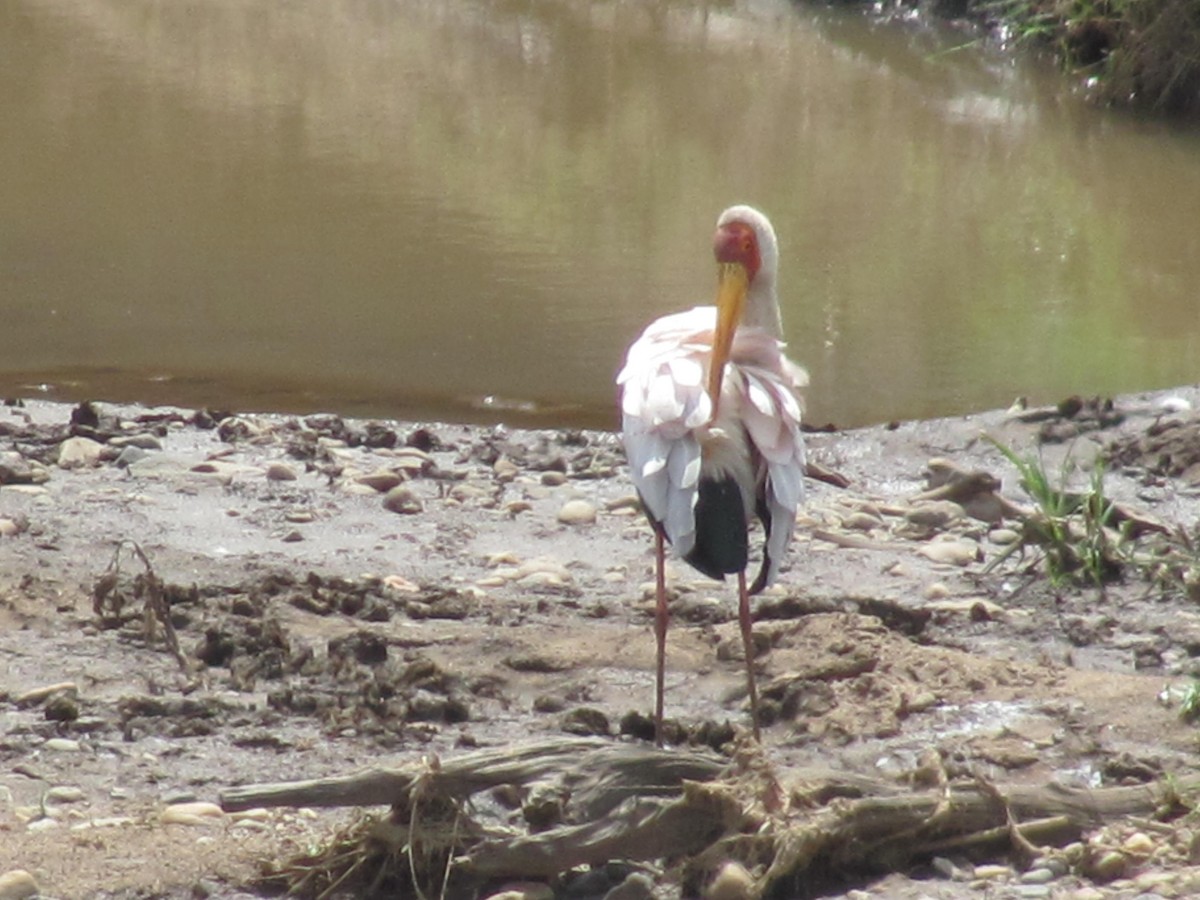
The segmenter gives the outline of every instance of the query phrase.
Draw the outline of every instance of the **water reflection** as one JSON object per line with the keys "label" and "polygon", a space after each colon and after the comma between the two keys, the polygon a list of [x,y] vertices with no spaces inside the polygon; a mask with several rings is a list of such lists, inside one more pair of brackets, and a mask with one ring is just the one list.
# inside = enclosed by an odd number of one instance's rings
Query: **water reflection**
{"label": "water reflection", "polygon": [[612,375],[627,342],[654,315],[710,300],[714,280],[707,245],[717,211],[734,200],[761,204],[780,230],[787,338],[813,374],[812,417],[845,425],[999,405],[1020,393],[1050,400],[1071,391],[1108,391],[1194,381],[1200,330],[1193,290],[1200,268],[1193,211],[1200,196],[1200,154],[1195,138],[1084,109],[1031,65],[953,48],[963,36],[879,28],[843,11],[811,11],[783,2],[418,2],[169,3],[164,0],[17,0],[0,10],[0,167],[8,175],[0,221],[0,393],[45,381],[67,396],[461,418],[523,418],[529,403],[552,423],[612,424]]}

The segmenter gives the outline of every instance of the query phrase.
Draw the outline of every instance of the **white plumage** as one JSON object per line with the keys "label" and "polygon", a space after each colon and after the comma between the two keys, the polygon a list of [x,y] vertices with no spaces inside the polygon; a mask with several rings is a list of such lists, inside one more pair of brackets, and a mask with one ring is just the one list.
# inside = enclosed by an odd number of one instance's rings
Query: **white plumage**
{"label": "white plumage", "polygon": [[[722,544],[726,530],[740,546],[738,571],[740,607],[756,736],[758,732],[747,595],[775,582],[793,532],[796,512],[804,497],[804,452],[801,389],[808,384],[806,372],[784,356],[776,284],[778,250],[774,231],[765,216],[748,206],[734,206],[720,215],[714,246],[721,273],[718,305],[700,307],[656,319],[631,346],[617,381],[621,391],[622,434],[633,480],[655,529],[659,588],[659,680],[656,713],[657,740],[662,741],[662,658],[667,618],[662,568],[663,540],[696,567],[717,576],[733,572],[728,561],[706,566],[710,548],[697,545],[697,531],[714,523],[699,523],[699,514],[738,519],[715,523]],[[745,530],[756,514],[763,517],[767,533],[762,570],[748,593],[744,580]],[[704,504],[704,485],[735,485],[740,508],[727,492]]]}

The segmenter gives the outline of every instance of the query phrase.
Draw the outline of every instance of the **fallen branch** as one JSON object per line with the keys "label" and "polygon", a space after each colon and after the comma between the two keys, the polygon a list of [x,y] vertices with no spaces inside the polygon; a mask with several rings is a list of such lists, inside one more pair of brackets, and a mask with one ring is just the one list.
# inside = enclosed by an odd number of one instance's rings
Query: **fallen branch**
{"label": "fallen branch", "polygon": [[[886,780],[817,768],[778,773],[751,747],[730,761],[706,754],[587,739],[559,739],[521,746],[480,750],[448,760],[427,759],[412,765],[289,784],[252,785],[225,790],[220,803],[229,812],[262,805],[337,806],[393,805],[392,828],[408,846],[417,842],[422,821],[415,808],[437,802],[463,816],[471,796],[506,784],[523,788],[552,785],[551,793],[564,799],[557,826],[530,834],[496,822],[467,821],[455,826],[457,843],[442,842],[440,859],[459,883],[500,877],[550,877],[572,867],[612,860],[726,860],[744,852],[748,868],[762,872],[759,894],[801,883],[812,872],[882,873],[953,848],[993,846],[1031,856],[1078,839],[1087,830],[1126,816],[1152,816],[1181,806],[1181,794],[1200,789],[1200,775],[1170,783],[1096,789],[1043,786],[1000,786],[978,780],[913,791]],[[434,872],[419,875],[426,884]]]}

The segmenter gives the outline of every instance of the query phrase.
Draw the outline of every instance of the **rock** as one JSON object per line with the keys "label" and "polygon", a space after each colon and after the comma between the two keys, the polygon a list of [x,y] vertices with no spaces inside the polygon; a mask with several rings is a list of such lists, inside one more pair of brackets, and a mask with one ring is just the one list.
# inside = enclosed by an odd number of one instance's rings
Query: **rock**
{"label": "rock", "polygon": [[17,696],[14,701],[18,708],[22,708],[39,704],[56,694],[62,693],[74,696],[78,695],[78,687],[76,683],[71,681],[64,681],[33,688]]}
{"label": "rock", "polygon": [[400,484],[388,491],[385,495],[383,501],[384,508],[390,511],[401,514],[413,514],[420,513],[423,509],[423,503],[413,490],[407,484]]}
{"label": "rock", "polygon": [[611,728],[608,718],[601,710],[590,707],[578,707],[565,714],[562,723],[562,730],[568,733],[584,736],[610,736]]}
{"label": "rock", "polygon": [[939,600],[947,598],[950,594],[950,589],[944,582],[936,582],[929,585],[924,589],[923,594],[924,598],[928,600]]}
{"label": "rock", "polygon": [[24,531],[27,525],[13,518],[0,518],[0,538],[9,537],[14,537]]}
{"label": "rock", "polygon": [[138,447],[131,446],[121,450],[114,463],[118,468],[127,469],[132,465],[144,459],[149,455],[148,451]]}
{"label": "rock", "polygon": [[586,500],[574,499],[566,502],[558,512],[557,519],[560,523],[570,525],[578,525],[591,524],[596,521],[597,512],[596,507]]}
{"label": "rock", "polygon": [[963,567],[980,560],[982,556],[979,546],[973,542],[964,540],[933,541],[918,548],[917,553],[937,563]]}
{"label": "rock", "polygon": [[191,802],[171,805],[166,807],[159,815],[160,821],[164,824],[178,824],[192,826],[198,826],[212,824],[220,821],[224,818],[224,814],[220,807],[213,803],[207,802]]}
{"label": "rock", "polygon": [[995,880],[1006,880],[1013,875],[1013,871],[1011,867],[997,864],[981,864],[975,866],[973,872],[973,877],[976,879],[992,881]]}
{"label": "rock", "polygon": [[59,752],[78,752],[81,748],[80,742],[72,739],[55,737],[46,740],[43,746],[45,749]]}
{"label": "rock", "polygon": [[85,792],[81,788],[74,786],[63,785],[49,788],[44,795],[46,800],[58,803],[75,803],[84,800],[86,796]]}
{"label": "rock", "polygon": [[296,480],[297,476],[291,466],[281,462],[272,462],[267,467],[265,474],[266,480],[280,482]]}
{"label": "rock", "polygon": [[963,508],[957,503],[947,500],[923,501],[915,505],[905,513],[905,520],[916,527],[939,531],[944,530],[964,516]]}
{"label": "rock", "polygon": [[1055,880],[1057,876],[1050,868],[1039,866],[1020,874],[1019,881],[1023,884],[1043,885]]}
{"label": "rock", "polygon": [[856,511],[844,518],[842,524],[844,529],[868,532],[882,526],[882,521],[877,517],[862,511]]}
{"label": "rock", "polygon": [[567,483],[568,479],[565,473],[555,470],[549,470],[543,472],[540,478],[541,484],[552,487],[559,486]]}
{"label": "rock", "polygon": [[104,447],[101,443],[85,437],[72,437],[65,440],[60,444],[56,461],[60,468],[66,469],[97,465]]}
{"label": "rock", "polygon": [[484,900],[554,900],[554,891],[546,884],[530,882],[521,882],[519,883],[506,885],[498,892],[488,895]]}
{"label": "rock", "polygon": [[147,432],[142,432],[133,434],[113,436],[108,442],[109,446],[121,450],[128,448],[135,448],[143,450],[162,450],[162,444],[156,436]]}
{"label": "rock", "polygon": [[1122,844],[1121,850],[1129,856],[1139,858],[1148,857],[1153,854],[1155,847],[1154,841],[1144,832],[1138,831],[1130,835]]}
{"label": "rock", "polygon": [[990,531],[987,538],[993,543],[1002,546],[1008,546],[1020,540],[1020,535],[1016,530],[1005,528],[998,528]]}
{"label": "rock", "polygon": [[751,900],[757,896],[754,878],[739,862],[729,861],[722,866],[708,886],[703,895],[706,900]]}
{"label": "rock", "polygon": [[603,900],[654,900],[653,881],[643,872],[633,872],[628,875],[625,880],[605,894]]}
{"label": "rock", "polygon": [[493,466],[493,473],[497,481],[501,483],[507,483],[515,480],[520,471],[519,467],[509,459],[501,458],[496,461]]}
{"label": "rock", "polygon": [[14,869],[0,875],[0,900],[24,900],[38,895],[40,891],[37,881],[28,871],[21,869]]}
{"label": "rock", "polygon": [[359,484],[367,486],[381,493],[387,493],[402,483],[404,479],[397,472],[387,469],[378,469],[373,472],[357,476],[354,480]]}

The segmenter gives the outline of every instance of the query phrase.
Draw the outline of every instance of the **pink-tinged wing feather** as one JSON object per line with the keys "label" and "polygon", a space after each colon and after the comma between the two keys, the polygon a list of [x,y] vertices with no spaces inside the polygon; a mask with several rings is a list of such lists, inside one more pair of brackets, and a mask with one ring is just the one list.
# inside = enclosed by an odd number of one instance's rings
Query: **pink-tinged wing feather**
{"label": "pink-tinged wing feather", "polygon": [[716,314],[714,307],[698,307],[692,310],[660,318],[651,324],[629,350],[624,368],[618,376],[623,416],[622,436],[634,483],[651,517],[661,524],[676,553],[686,555],[694,545],[695,531],[694,515],[701,465],[701,448],[695,432],[707,424],[713,411],[704,383],[705,361],[709,353]]}
{"label": "pink-tinged wing feather", "polygon": [[766,585],[774,582],[794,530],[796,512],[804,500],[805,449],[801,430],[802,408],[799,391],[808,383],[806,372],[783,355],[783,345],[768,334],[757,329],[741,329],[735,339],[730,359],[743,377],[732,381],[739,389],[737,414],[750,442],[761,458],[763,498],[766,502],[770,528],[766,551],[771,563],[767,574]]}

